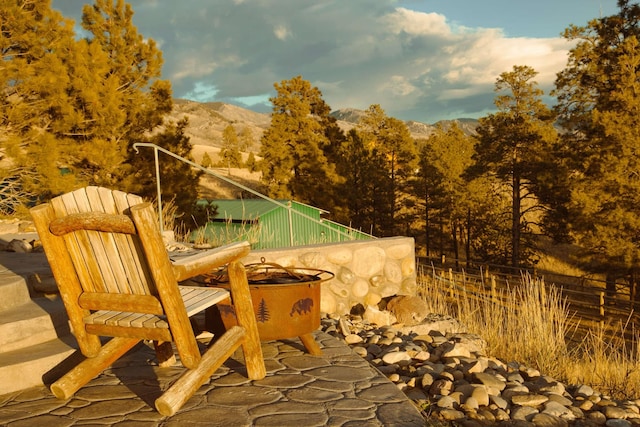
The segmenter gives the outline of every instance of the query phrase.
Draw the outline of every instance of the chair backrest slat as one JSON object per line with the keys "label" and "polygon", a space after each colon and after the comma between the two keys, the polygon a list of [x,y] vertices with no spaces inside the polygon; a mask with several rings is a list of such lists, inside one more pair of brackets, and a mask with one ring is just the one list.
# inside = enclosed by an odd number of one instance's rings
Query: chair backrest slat
{"label": "chair backrest slat", "polygon": [[[128,294],[132,292],[126,272],[122,262],[122,258],[119,247],[116,237],[120,237],[129,238],[126,235],[110,233],[92,232],[87,232],[90,237],[92,245],[108,291]],[[118,213],[103,204],[95,187],[87,187],[84,192],[86,205],[81,208],[94,212],[100,212],[116,214]]]}
{"label": "chair backrest slat", "polygon": [[[120,234],[116,234],[111,236],[113,237],[116,249],[119,254],[118,272],[123,276],[120,280],[128,285],[126,293],[141,294],[150,294],[157,295],[147,264],[140,261],[144,256],[138,237]],[[129,194],[119,191],[114,191],[100,187],[88,187],[87,191],[96,209],[101,206],[105,213],[111,213],[116,214],[127,213],[129,208],[143,202],[142,198],[138,196]]]}
{"label": "chair backrest slat", "polygon": [[[138,238],[134,239],[129,238],[120,246],[124,253],[131,254],[130,256],[123,256],[123,262],[130,273],[130,279],[135,294],[148,294],[157,295],[157,291],[148,264],[140,261],[145,258],[143,249]],[[131,207],[142,203],[143,199],[139,196],[116,190],[113,191],[103,188],[98,189],[103,200],[111,200],[114,204],[117,212],[125,212]]]}
{"label": "chair backrest slat", "polygon": [[[108,292],[99,268],[95,263],[85,261],[94,256],[90,238],[87,231],[80,230],[63,236],[64,240],[81,284],[85,291],[94,292]],[[51,204],[55,212],[56,217],[83,212],[78,206],[72,193],[67,193],[51,200]]]}
{"label": "chair backrest slat", "polygon": [[[148,294],[157,295],[149,270],[144,260],[138,237],[133,235],[85,230],[79,230],[63,236],[84,290],[88,292],[105,292],[131,294]],[[53,199],[51,203],[58,217],[73,213],[100,212],[111,214],[125,213],[129,207],[143,201],[137,196],[130,197],[119,195],[114,198],[114,191],[96,187],[86,187]]]}

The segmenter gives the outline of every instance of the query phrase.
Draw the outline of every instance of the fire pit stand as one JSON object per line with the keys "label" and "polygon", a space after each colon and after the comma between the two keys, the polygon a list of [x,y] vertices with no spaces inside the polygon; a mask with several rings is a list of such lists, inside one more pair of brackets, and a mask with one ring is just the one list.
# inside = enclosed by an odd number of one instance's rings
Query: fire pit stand
{"label": "fire pit stand", "polygon": [[[308,352],[315,355],[323,354],[320,348],[311,333],[320,327],[320,283],[334,277],[333,273],[323,270],[304,268],[286,268],[277,264],[266,263],[264,257],[259,264],[246,264],[247,276],[261,341],[265,341],[299,337]],[[236,324],[235,312],[232,301],[219,303],[207,312],[207,323],[212,328],[215,335],[221,326],[227,329]],[[225,268],[202,276],[202,280],[206,286],[228,288],[228,276]]]}

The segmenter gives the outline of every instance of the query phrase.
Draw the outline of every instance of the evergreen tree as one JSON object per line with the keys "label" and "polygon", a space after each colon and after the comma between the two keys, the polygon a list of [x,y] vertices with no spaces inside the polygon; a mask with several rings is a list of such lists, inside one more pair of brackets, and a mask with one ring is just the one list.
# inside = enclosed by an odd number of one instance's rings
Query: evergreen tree
{"label": "evergreen tree", "polygon": [[72,22],[63,18],[59,13],[50,9],[50,0],[4,2],[0,10],[0,20],[2,27],[0,38],[0,50],[2,54],[2,71],[0,75],[1,100],[0,107],[0,161],[0,185],[3,189],[3,210],[10,214],[20,205],[40,195],[46,197],[59,192],[72,189],[76,183],[73,174],[62,174],[61,170],[69,166],[74,157],[64,153],[70,147],[66,139],[57,144],[52,133],[58,129],[57,122],[60,118],[62,110],[68,108],[66,86],[70,80],[67,71],[68,52],[73,52],[75,43]]}
{"label": "evergreen tree", "polygon": [[384,165],[377,151],[366,146],[363,140],[355,129],[351,129],[347,135],[346,139],[335,156],[337,161],[336,166],[338,174],[342,177],[342,181],[338,184],[336,193],[339,201],[336,205],[334,214],[337,221],[368,233],[376,233],[380,232],[379,217],[376,213],[378,206],[376,202],[379,198],[380,194],[377,190],[378,183],[383,182],[384,170]]}
{"label": "evergreen tree", "polygon": [[[468,215],[472,207],[469,203],[468,185],[464,177],[465,171],[471,164],[474,151],[474,142],[473,138],[464,134],[456,123],[446,130],[438,125],[435,132],[423,145],[420,151],[419,162],[419,171],[416,177],[414,193],[419,201],[418,207],[422,213],[423,223],[424,239],[417,239],[424,242],[428,257],[434,248],[438,247],[440,254],[444,254],[445,249],[452,249],[455,260],[459,259],[459,245],[464,236],[468,240]],[[452,244],[446,248],[439,243],[445,240]],[[467,259],[471,254],[467,253]]]}
{"label": "evergreen tree", "polygon": [[254,142],[254,138],[253,134],[251,130],[248,126],[244,126],[241,131],[239,135],[239,142],[238,147],[240,151],[245,152],[249,151],[252,146]]}
{"label": "evergreen tree", "polygon": [[523,255],[521,245],[524,233],[530,231],[527,214],[538,207],[533,190],[543,159],[550,150],[557,136],[553,126],[554,116],[541,100],[542,92],[533,79],[538,72],[527,66],[514,66],[513,71],[502,73],[496,82],[496,92],[507,91],[507,94],[499,95],[494,99],[498,112],[481,119],[478,129],[478,144],[474,158],[475,164],[472,168],[472,177],[485,173],[490,174],[509,186],[511,194],[511,249],[511,264],[515,267],[519,266]]}
{"label": "evergreen tree", "polygon": [[557,170],[566,170],[563,189],[571,198],[558,207],[566,209],[570,236],[585,251],[582,255],[590,269],[607,273],[608,277],[627,277],[633,294],[638,298],[637,279],[640,263],[640,166],[640,85],[638,75],[640,71],[640,6],[627,0],[618,0],[619,14],[590,21],[586,27],[571,26],[564,33],[565,38],[578,42],[570,52],[567,67],[559,74],[556,81],[557,107],[562,125],[569,130],[563,137],[559,151],[562,155]]}
{"label": "evergreen tree", "polygon": [[262,179],[267,188],[268,196],[275,198],[294,198],[299,201],[329,210],[332,206],[331,188],[336,179],[333,165],[328,162],[323,150],[328,143],[322,124],[323,117],[328,116],[330,108],[325,104],[319,89],[311,86],[309,82],[298,76],[274,85],[278,95],[270,99],[273,105],[272,121],[261,140],[260,156],[264,159],[261,162]]}
{"label": "evergreen tree", "polygon": [[[95,139],[88,144],[93,148],[99,147],[101,151],[118,152],[119,156],[113,158],[110,164],[99,162],[93,169],[99,183],[124,185],[126,189],[137,187],[134,183],[136,178],[127,167],[117,170],[118,160],[131,162],[135,153],[130,148],[133,143],[146,141],[146,134],[162,124],[164,115],[172,110],[172,96],[169,82],[157,79],[161,76],[162,55],[154,40],[145,38],[138,32],[132,21],[134,13],[130,5],[121,0],[96,0],[94,5],[84,5],[81,25],[90,35],[88,42],[92,48],[98,48],[108,56],[108,67],[102,75],[117,92],[109,102],[110,111],[119,111],[119,120],[112,125],[100,127],[100,137]],[[84,159],[88,169],[96,162],[96,155]],[[140,167],[153,169],[153,163]],[[105,177],[105,170],[109,172]]]}
{"label": "evergreen tree", "polygon": [[249,152],[246,163],[246,167],[250,170],[248,171],[255,172],[257,169],[257,164],[254,153],[253,152]]}
{"label": "evergreen tree", "polygon": [[201,165],[202,166],[206,168],[208,168],[212,167],[212,161],[210,157],[208,152],[205,152],[202,158]]}
{"label": "evergreen tree", "polygon": [[222,148],[220,154],[222,163],[226,168],[236,167],[236,168],[241,166],[242,160],[239,148],[239,139],[232,125],[227,125],[223,131],[222,140]]}
{"label": "evergreen tree", "polygon": [[[73,23],[51,10],[49,0],[18,1],[9,2],[0,9],[3,31],[0,37],[4,60],[3,71],[0,75],[3,97],[0,126],[7,130],[3,144],[4,154],[12,159],[13,173],[18,173],[22,188],[45,199],[82,185],[102,185],[145,194],[155,193],[155,184],[146,180],[154,171],[153,162],[140,162],[131,148],[134,143],[163,137],[163,147],[183,154],[184,135],[177,135],[173,125],[168,126],[167,135],[160,137],[156,131],[172,107],[171,87],[167,81],[159,80],[162,57],[153,40],[143,38],[132,24],[133,10],[124,1],[100,0],[83,8],[82,26],[87,37],[77,40],[73,32]],[[184,165],[175,176],[175,180],[182,179],[181,194],[195,194],[197,183]],[[10,173],[4,169],[0,175],[9,178]],[[142,182],[150,187],[141,189]]]}
{"label": "evergreen tree", "polygon": [[380,199],[376,206],[377,221],[379,233],[386,236],[406,232],[412,219],[409,214],[411,192],[409,187],[416,167],[417,157],[416,146],[404,122],[386,115],[383,109],[377,104],[369,107],[365,114],[361,119],[357,127],[368,149],[377,152],[383,163],[384,179],[376,183],[377,195]]}

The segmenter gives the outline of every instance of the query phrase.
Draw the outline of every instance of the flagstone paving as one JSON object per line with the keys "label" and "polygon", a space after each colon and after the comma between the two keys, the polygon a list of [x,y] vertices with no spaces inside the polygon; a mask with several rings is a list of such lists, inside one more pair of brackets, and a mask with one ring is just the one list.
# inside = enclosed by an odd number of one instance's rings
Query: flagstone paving
{"label": "flagstone paving", "polygon": [[165,417],[154,411],[153,402],[183,371],[182,367],[160,368],[154,364],[155,355],[151,346],[141,344],[80,390],[69,400],[57,400],[46,387],[37,387],[14,393],[0,396],[0,425],[9,427],[36,426],[54,427],[91,425],[134,426],[174,426],[195,425],[218,426],[342,426],[347,427],[368,426],[424,426],[426,421],[410,400],[387,378],[349,348],[346,344],[319,330],[315,335],[323,351],[323,356],[312,356],[306,353],[302,343],[297,339],[262,343],[268,376],[258,382],[247,379],[240,351],[216,372],[173,417]]}

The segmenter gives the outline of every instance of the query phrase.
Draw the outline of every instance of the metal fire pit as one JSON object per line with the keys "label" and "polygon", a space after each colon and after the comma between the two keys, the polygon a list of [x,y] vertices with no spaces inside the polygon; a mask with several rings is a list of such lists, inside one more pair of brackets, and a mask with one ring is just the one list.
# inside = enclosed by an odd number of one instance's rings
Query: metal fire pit
{"label": "metal fire pit", "polygon": [[[276,264],[268,263],[262,258],[261,263],[246,265],[248,282],[261,341],[277,340],[299,336],[309,354],[322,354],[311,333],[320,327],[320,283],[334,277],[333,273],[323,270],[303,268],[286,268]],[[223,325],[227,329],[237,324],[233,304],[223,302],[216,305]],[[229,279],[225,268],[204,276],[206,286],[229,288]]]}

